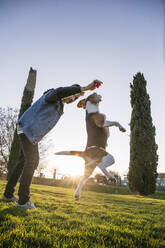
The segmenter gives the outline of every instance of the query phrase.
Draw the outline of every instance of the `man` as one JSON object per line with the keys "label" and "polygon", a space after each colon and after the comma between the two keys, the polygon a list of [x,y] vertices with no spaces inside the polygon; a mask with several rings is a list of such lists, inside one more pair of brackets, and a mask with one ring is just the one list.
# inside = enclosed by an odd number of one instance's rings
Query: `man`
{"label": "man", "polygon": [[[38,143],[56,124],[60,118],[63,112],[64,103],[68,104],[73,102],[86,92],[84,91],[93,90],[97,88],[102,82],[98,80],[95,80],[84,88],[79,85],[73,85],[70,87],[60,87],[56,89],[51,89],[46,91],[32,106],[27,109],[21,117],[18,122],[17,131],[19,137],[20,147],[20,155],[18,161],[9,178],[5,190],[2,200],[5,202],[16,201],[18,200],[17,206],[25,208],[35,208],[35,206],[30,200],[30,186],[34,172],[38,165],[39,161]],[[19,179],[20,177],[20,184],[18,193],[19,197],[19,200],[13,195],[15,187]]]}

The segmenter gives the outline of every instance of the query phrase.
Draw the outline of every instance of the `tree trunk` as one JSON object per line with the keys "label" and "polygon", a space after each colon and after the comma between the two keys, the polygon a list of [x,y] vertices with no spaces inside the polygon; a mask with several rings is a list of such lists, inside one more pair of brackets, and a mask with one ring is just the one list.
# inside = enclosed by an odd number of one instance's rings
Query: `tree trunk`
{"label": "tree trunk", "polygon": [[[29,74],[26,85],[25,86],[22,98],[21,105],[18,118],[19,119],[26,110],[31,106],[33,99],[36,83],[36,77],[37,71],[30,68]],[[10,174],[12,170],[16,164],[19,156],[20,150],[18,136],[16,130],[15,131],[9,156],[8,167],[8,179],[10,175]]]}

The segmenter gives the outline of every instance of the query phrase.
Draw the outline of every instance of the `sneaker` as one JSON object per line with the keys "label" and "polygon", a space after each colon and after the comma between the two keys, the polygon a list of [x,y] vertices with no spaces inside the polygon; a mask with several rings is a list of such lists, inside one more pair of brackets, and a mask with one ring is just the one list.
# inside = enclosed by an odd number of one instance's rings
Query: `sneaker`
{"label": "sneaker", "polygon": [[19,207],[27,209],[34,209],[35,207],[34,203],[33,203],[29,201],[27,202],[26,203],[22,205],[18,203],[17,204],[16,206]]}
{"label": "sneaker", "polygon": [[13,202],[18,201],[18,198],[14,196],[10,198],[7,198],[4,194],[1,200],[4,202]]}

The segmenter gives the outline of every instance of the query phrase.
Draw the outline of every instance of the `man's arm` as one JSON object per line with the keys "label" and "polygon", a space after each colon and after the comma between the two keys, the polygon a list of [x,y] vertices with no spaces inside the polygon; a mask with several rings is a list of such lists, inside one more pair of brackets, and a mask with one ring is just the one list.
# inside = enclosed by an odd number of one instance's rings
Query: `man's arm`
{"label": "man's arm", "polygon": [[100,82],[102,81],[95,79],[97,80],[95,80],[91,83],[85,87],[81,87],[81,92],[83,92],[93,90],[97,88],[104,83]]}
{"label": "man's arm", "polygon": [[85,87],[81,87],[80,85],[75,85],[68,87],[60,87],[56,89],[51,89],[53,90],[48,91],[48,93],[46,93],[45,100],[48,102],[52,103],[62,99],[76,94],[80,94],[86,91],[93,90],[97,88],[98,86],[102,84],[102,82],[98,80],[94,80],[94,81]]}
{"label": "man's arm", "polygon": [[66,87],[60,87],[56,89],[52,89],[46,93],[45,100],[50,103],[53,103],[62,99],[63,98],[76,94],[81,93],[81,87],[78,85],[74,86]]}

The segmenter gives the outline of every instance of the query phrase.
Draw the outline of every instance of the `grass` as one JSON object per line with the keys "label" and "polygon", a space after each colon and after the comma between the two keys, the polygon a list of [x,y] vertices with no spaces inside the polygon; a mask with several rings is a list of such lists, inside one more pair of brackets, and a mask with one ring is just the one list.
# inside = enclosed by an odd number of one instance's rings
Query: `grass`
{"label": "grass", "polygon": [[[164,193],[159,193],[151,197],[144,197],[140,196],[102,193],[86,191],[82,191],[82,198],[76,202],[73,199],[73,189],[68,189],[64,188],[39,185],[31,185],[31,199],[35,204],[37,208],[32,210],[26,210],[15,207],[15,203],[6,203],[0,202],[0,247],[7,248],[23,247],[34,248],[61,248],[65,247],[84,248],[88,247],[95,248],[107,247],[110,248],[129,248],[136,247],[143,248],[147,247],[150,248],[165,247],[165,200]],[[6,182],[1,180],[0,187],[3,192]]]}

